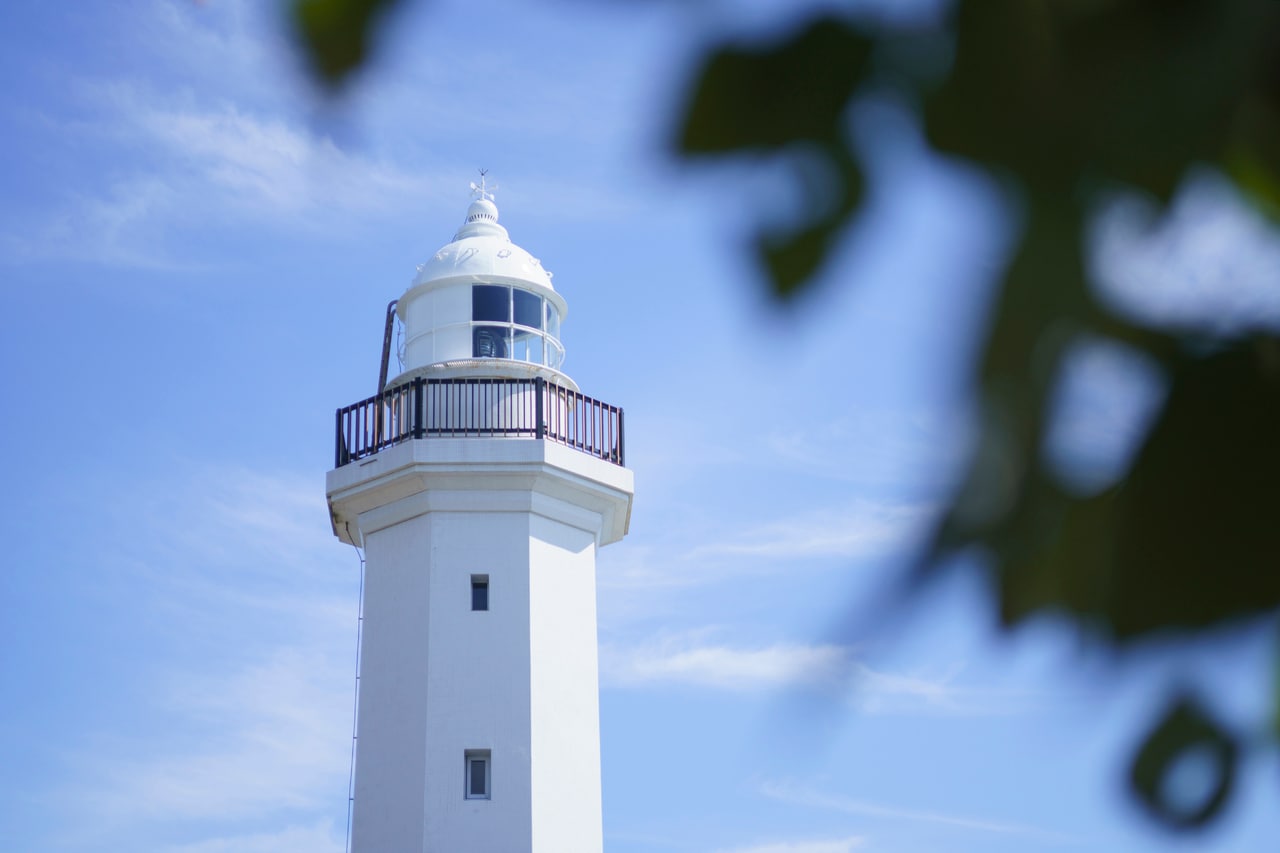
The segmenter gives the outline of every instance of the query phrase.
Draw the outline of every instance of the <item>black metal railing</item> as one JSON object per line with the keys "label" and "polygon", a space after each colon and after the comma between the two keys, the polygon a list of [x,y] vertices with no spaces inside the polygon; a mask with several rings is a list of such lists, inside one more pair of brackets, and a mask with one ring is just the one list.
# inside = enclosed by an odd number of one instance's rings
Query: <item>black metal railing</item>
{"label": "black metal railing", "polygon": [[451,378],[419,378],[336,411],[336,468],[406,440],[433,437],[503,437],[548,439],[618,465],[624,465],[622,410],[545,379]]}

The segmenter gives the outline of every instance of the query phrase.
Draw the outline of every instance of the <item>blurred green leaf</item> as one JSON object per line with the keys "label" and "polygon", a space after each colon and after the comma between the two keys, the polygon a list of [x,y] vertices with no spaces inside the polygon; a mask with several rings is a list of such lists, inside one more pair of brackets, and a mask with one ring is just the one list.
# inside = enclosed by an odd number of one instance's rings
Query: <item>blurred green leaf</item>
{"label": "blurred green leaf", "polygon": [[[979,448],[972,457],[966,477],[937,533],[934,550],[939,553],[978,543],[992,555],[1004,621],[1011,624],[1029,613],[1063,599],[1063,585],[1073,579],[1070,569],[1074,553],[1056,553],[1072,500],[1049,480],[1042,463],[1040,449],[1049,400],[1062,358],[1070,343],[1086,330],[1093,306],[1084,277],[1080,213],[1035,197],[1029,205],[1027,229],[1005,277],[980,369],[982,425]],[[1072,552],[1086,546],[1078,532],[1071,538]]]}
{"label": "blurred green leaf", "polygon": [[778,297],[788,297],[810,282],[837,244],[847,223],[856,212],[863,196],[864,183],[860,168],[844,145],[830,145],[822,147],[816,156],[827,169],[819,176],[810,175],[798,177],[806,211],[810,212],[811,219],[763,230],[755,239],[756,251]]}
{"label": "blurred green leaf", "polygon": [[1280,339],[1257,336],[1206,354],[1184,356],[1173,373],[1171,391],[1127,477],[1117,486],[1091,498],[1079,498],[1062,490],[1045,470],[1038,453],[1046,385],[1042,379],[1024,386],[1042,389],[1039,396],[1021,400],[992,400],[988,390],[987,405],[996,407],[1003,425],[988,424],[964,484],[937,538],[940,552],[977,543],[990,554],[1002,619],[1010,625],[1042,609],[1073,613],[1115,640],[1128,640],[1159,631],[1200,628],[1280,608],[1280,350]]}
{"label": "blurred green leaf", "polygon": [[1122,488],[1115,536],[1116,552],[1111,599],[1106,613],[1118,638],[1162,629],[1204,627],[1280,607],[1280,338],[1259,334],[1203,356],[1187,357],[1175,371],[1169,396]]}
{"label": "blurred green leaf", "polygon": [[694,77],[690,98],[681,118],[677,150],[686,155],[740,153],[755,150],[776,150],[800,141],[834,144],[842,140],[845,111],[866,70],[871,43],[865,35],[840,19],[822,18],[781,42],[760,46],[723,46],[715,50]]}
{"label": "blurred green leaf", "polygon": [[1068,0],[967,0],[956,9],[957,56],[952,74],[930,97],[925,111],[930,139],[939,148],[1015,174],[1032,191],[1069,193],[1080,189],[1079,181],[1110,181],[1147,190],[1167,200],[1189,166],[1204,162],[1221,162],[1229,145],[1236,116],[1265,57],[1262,35],[1275,25],[1276,5],[1268,0],[1201,1],[1099,0],[1087,4]]}
{"label": "blurred green leaf", "polygon": [[822,18],[781,42],[760,46],[724,46],[715,51],[698,74],[681,126],[676,147],[686,156],[797,152],[813,161],[814,169],[793,171],[804,212],[798,221],[768,228],[754,238],[755,251],[776,295],[790,296],[813,279],[861,202],[864,179],[845,138],[848,106],[867,71],[871,40],[843,19]]}
{"label": "blurred green leaf", "polygon": [[[1239,748],[1234,738],[1215,721],[1192,698],[1183,696],[1172,702],[1162,720],[1150,732],[1131,765],[1130,784],[1142,805],[1158,820],[1175,829],[1193,829],[1202,827],[1218,814],[1231,795],[1237,769]],[[1197,750],[1203,751],[1212,764],[1200,767],[1214,774],[1200,802],[1183,803],[1172,789],[1179,762]]]}
{"label": "blurred green leaf", "polygon": [[374,28],[379,17],[396,5],[401,0],[294,0],[292,7],[292,20],[301,42],[304,54],[319,80],[331,89],[335,89],[345,82],[350,74],[364,65],[367,59]]}

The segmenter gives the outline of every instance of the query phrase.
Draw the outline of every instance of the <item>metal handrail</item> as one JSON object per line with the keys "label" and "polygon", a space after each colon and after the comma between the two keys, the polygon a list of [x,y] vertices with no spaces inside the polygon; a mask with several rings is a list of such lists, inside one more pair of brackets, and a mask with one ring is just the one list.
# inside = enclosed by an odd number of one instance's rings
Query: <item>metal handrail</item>
{"label": "metal handrail", "polygon": [[435,437],[499,437],[548,439],[618,465],[624,465],[622,409],[586,396],[577,391],[540,377],[527,379],[479,378],[418,378],[336,411],[335,468],[365,457],[407,440]]}

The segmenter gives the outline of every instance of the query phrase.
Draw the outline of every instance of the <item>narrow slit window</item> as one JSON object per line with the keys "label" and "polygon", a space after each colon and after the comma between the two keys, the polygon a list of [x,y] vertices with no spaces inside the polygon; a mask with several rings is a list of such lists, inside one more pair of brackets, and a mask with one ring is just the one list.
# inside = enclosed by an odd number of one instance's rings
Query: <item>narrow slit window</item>
{"label": "narrow slit window", "polygon": [[489,608],[489,579],[488,575],[471,575],[471,609],[474,611],[487,611]]}
{"label": "narrow slit window", "polygon": [[489,750],[466,750],[465,755],[465,798],[470,799],[491,799],[491,768],[491,754]]}

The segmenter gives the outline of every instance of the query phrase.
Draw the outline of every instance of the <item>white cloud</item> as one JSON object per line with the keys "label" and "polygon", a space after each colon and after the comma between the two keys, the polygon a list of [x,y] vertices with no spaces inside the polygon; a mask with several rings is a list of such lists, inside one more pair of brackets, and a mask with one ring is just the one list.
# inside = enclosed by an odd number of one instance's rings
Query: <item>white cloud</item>
{"label": "white cloud", "polygon": [[[439,155],[441,134],[506,135],[513,126],[555,137],[585,132],[582,121],[568,128],[558,117],[567,104],[596,102],[603,91],[595,74],[528,81],[518,58],[497,56],[501,63],[459,63],[443,55],[425,67],[440,79],[422,79],[415,62],[362,94],[360,131],[343,124],[354,117],[354,103],[339,108],[318,101],[303,77],[281,17],[266,6],[237,0],[206,5],[151,2],[133,10],[119,28],[130,35],[120,49],[137,53],[154,69],[146,76],[70,76],[59,82],[70,97],[55,126],[40,128],[56,147],[78,140],[59,156],[94,164],[68,182],[76,192],[45,199],[0,237],[6,255],[21,260],[69,259],[129,268],[192,269],[230,262],[224,255],[202,253],[218,230],[270,229],[273,234],[358,238],[392,222],[404,222],[436,207],[464,202],[465,179],[474,163],[445,163]],[[517,191],[545,214],[577,221],[634,212],[635,203],[619,193],[592,189],[577,181],[535,170],[524,175]],[[479,92],[506,91],[513,102],[505,109],[475,109]],[[627,136],[612,124],[599,131],[612,140]],[[611,61],[601,69],[631,77],[633,73]],[[389,141],[395,152],[375,151],[370,139]],[[614,110],[605,114],[630,116],[632,111]],[[87,159],[78,147],[93,150]]]}
{"label": "white cloud", "polygon": [[734,648],[723,645],[693,645],[683,640],[667,640],[649,646],[622,651],[614,647],[601,647],[601,675],[607,685],[633,687],[651,684],[672,683],[739,691],[766,690],[799,687],[836,687],[848,677],[851,663],[849,649],[832,645],[779,644],[755,648]]}
{"label": "white cloud", "polygon": [[788,841],[778,842],[742,847],[728,848],[716,851],[716,853],[847,853],[864,845],[867,840],[859,835],[843,838],[820,840]]}
{"label": "white cloud", "polygon": [[716,541],[694,548],[687,557],[691,560],[720,558],[805,559],[835,557],[852,559],[889,554],[915,541],[932,517],[932,508],[927,506],[858,501],[836,510],[816,510],[754,527],[730,538],[722,535]]}
{"label": "white cloud", "polygon": [[329,513],[321,482],[314,475],[289,472],[266,472],[237,465],[220,465],[192,473],[188,483],[198,488],[198,499],[186,508],[185,536],[225,542],[229,535],[239,548],[250,548],[258,555],[271,557],[267,564],[286,570],[293,576],[298,568],[329,573],[336,560],[351,557],[351,552],[336,547],[329,523]]}
{"label": "white cloud", "polygon": [[167,253],[160,252],[145,239],[155,223],[179,208],[179,193],[168,182],[154,176],[139,175],[123,180],[113,180],[95,191],[91,188],[75,192],[65,199],[61,207],[44,220],[28,224],[26,229],[0,235],[8,255],[24,260],[52,257],[62,259],[89,259],[105,265],[142,269],[168,270],[193,266]]}
{"label": "white cloud", "polygon": [[[954,663],[941,672],[890,672],[874,668],[856,660],[852,666],[846,702],[855,711],[865,714],[911,714],[961,716],[1005,716],[1025,713],[1044,707],[1047,696],[1034,691],[987,686],[966,685],[960,681],[963,665]],[[1056,697],[1057,701],[1065,699],[1063,694]]]}
{"label": "white cloud", "polygon": [[764,782],[759,785],[759,793],[773,800],[807,807],[868,817],[920,823],[941,825],[991,834],[1025,836],[1043,842],[1067,844],[1076,840],[1066,835],[1023,824],[941,812],[906,808],[817,791],[811,788],[787,782]]}
{"label": "white cloud", "polygon": [[[61,797],[78,812],[92,814],[104,837],[130,838],[131,849],[150,849],[147,827],[163,827],[166,840],[183,839],[173,850],[188,853],[225,850],[302,851],[340,848],[326,823],[298,825],[299,817],[330,813],[345,802],[350,753],[354,680],[357,557],[333,541],[319,485],[313,476],[243,470],[235,466],[170,466],[163,482],[138,483],[135,498],[119,495],[120,512],[145,523],[148,535],[128,538],[121,569],[103,574],[118,586],[103,591],[146,617],[148,653],[136,662],[153,686],[130,723],[104,731],[87,731],[71,746],[74,778]],[[260,835],[263,821],[291,829]]]}
{"label": "white cloud", "polygon": [[353,667],[321,652],[278,647],[267,658],[237,670],[207,675],[174,676],[161,703],[165,712],[180,723],[134,746],[126,756],[114,756],[100,772],[102,787],[86,799],[98,813],[113,821],[217,819],[223,821],[261,817],[281,810],[316,809],[341,801],[348,760],[342,746],[349,742]]}
{"label": "white cloud", "polygon": [[165,853],[337,853],[345,848],[344,839],[335,829],[331,821],[323,821],[309,826],[291,826],[277,832],[237,835],[170,847]]}
{"label": "white cloud", "polygon": [[[182,82],[201,87],[235,91],[240,98],[254,97],[275,101],[296,97],[296,93],[282,83],[292,56],[278,5],[250,0],[198,0],[194,2],[173,2],[169,0],[152,0],[132,22],[134,26],[127,28],[135,34],[135,49],[149,52]],[[277,86],[263,86],[264,80],[278,80]]]}
{"label": "white cloud", "polygon": [[603,687],[631,689],[677,685],[742,693],[774,693],[792,690],[818,691],[862,714],[888,714],[982,716],[1020,714],[1040,705],[1044,698],[1026,691],[970,686],[958,682],[963,667],[956,663],[943,672],[892,672],[874,667],[861,660],[853,647],[831,644],[780,643],[744,647],[710,641],[711,629],[664,637],[632,647],[604,643],[599,652]]}
{"label": "white cloud", "polygon": [[3,236],[10,253],[26,259],[51,257],[138,268],[187,269],[228,262],[228,258],[200,254],[201,246],[219,231],[267,228],[280,235],[325,233],[328,239],[359,236],[372,227],[442,203],[447,183],[438,171],[391,163],[369,152],[344,148],[329,136],[277,114],[262,114],[231,103],[204,105],[123,82],[97,87],[97,99],[107,105],[108,113],[82,132],[108,150],[117,145],[123,153],[109,180],[89,179],[73,194],[57,201],[57,209]]}
{"label": "white cloud", "polygon": [[328,228],[335,213],[369,213],[387,215],[429,195],[433,182],[420,171],[408,171],[365,154],[343,149],[333,139],[280,117],[255,114],[231,104],[203,108],[139,104],[133,111],[144,142],[160,150],[183,177],[191,202],[219,201],[238,212],[288,225],[303,213],[309,216],[296,224]]}
{"label": "white cloud", "polygon": [[799,571],[823,572],[849,569],[852,564],[914,554],[936,512],[934,505],[856,501],[835,509],[817,509],[760,524],[741,522],[731,528],[718,516],[686,514],[659,520],[661,538],[629,543],[624,549],[602,551],[599,569],[601,627],[614,628],[621,624],[670,615],[673,595],[687,596],[690,589],[735,580],[790,576]]}
{"label": "white cloud", "polygon": [[773,430],[767,435],[768,463],[824,479],[878,486],[928,488],[946,482],[964,460],[969,438],[966,421],[962,412],[948,412],[945,417],[901,411],[861,411],[852,413],[836,410],[808,422]]}
{"label": "white cloud", "polygon": [[354,632],[359,560],[355,551],[334,541],[322,487],[314,475],[248,469],[235,464],[174,464],[165,479],[137,482],[133,496],[119,495],[116,505],[122,527],[142,518],[155,535],[128,540],[121,549],[128,564],[117,584],[139,590],[148,610],[163,617],[156,629],[182,636],[184,644],[201,643],[209,655],[225,655],[233,650],[270,649],[270,644],[307,640],[322,644]]}

